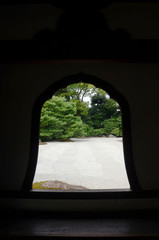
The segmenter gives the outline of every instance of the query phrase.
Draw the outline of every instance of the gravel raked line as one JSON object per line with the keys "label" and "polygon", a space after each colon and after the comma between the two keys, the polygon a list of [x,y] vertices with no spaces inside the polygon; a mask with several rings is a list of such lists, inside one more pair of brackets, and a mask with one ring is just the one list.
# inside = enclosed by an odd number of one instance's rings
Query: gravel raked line
{"label": "gravel raked line", "polygon": [[69,184],[76,185],[80,185],[89,189],[117,189],[130,188],[126,172],[124,160],[122,138],[88,138],[84,139],[72,139],[72,142],[49,142],[45,145],[39,145],[39,151],[37,167],[34,179],[34,182],[47,181],[47,180],[52,181],[56,180],[65,182]]}

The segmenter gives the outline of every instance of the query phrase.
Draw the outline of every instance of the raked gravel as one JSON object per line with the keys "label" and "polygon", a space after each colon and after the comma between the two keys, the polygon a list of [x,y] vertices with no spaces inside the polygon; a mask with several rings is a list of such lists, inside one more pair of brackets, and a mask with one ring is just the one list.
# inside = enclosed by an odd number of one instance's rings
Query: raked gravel
{"label": "raked gravel", "polygon": [[100,138],[95,138],[78,139],[74,138],[72,142],[49,142],[44,145],[39,145],[38,161],[35,175],[34,182],[45,181],[47,180],[52,181],[62,181],[69,184],[76,185],[80,185],[89,189],[126,189],[130,188],[126,172],[124,160],[122,138],[108,138],[104,137]]}

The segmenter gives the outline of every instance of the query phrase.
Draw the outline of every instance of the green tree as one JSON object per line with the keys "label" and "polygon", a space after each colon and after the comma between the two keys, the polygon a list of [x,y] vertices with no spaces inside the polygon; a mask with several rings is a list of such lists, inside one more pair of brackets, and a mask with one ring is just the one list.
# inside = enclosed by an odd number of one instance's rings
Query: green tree
{"label": "green tree", "polygon": [[[104,90],[95,87],[94,85],[80,82],[80,83],[73,84],[69,85],[65,88],[58,90],[53,98],[44,104],[42,111],[41,117],[40,134],[41,140],[62,139],[66,139],[72,137],[76,137],[85,136],[89,137],[107,135],[111,133],[117,136],[122,136],[121,119],[121,115],[119,106],[116,101],[110,98]],[[89,102],[85,102],[85,97],[89,97],[91,101],[91,106]]]}
{"label": "green tree", "polygon": [[81,117],[81,118],[84,122],[85,117],[87,117],[88,113],[88,104],[89,103],[85,102],[79,100],[73,99],[69,102],[73,102],[76,106],[76,111],[77,109],[76,114],[77,116]]}
{"label": "green tree", "polygon": [[91,102],[91,107],[89,110],[89,115],[92,125],[95,129],[99,129],[104,127],[104,125],[103,123],[105,119],[108,119],[113,117],[114,116],[118,115],[119,106],[118,105],[113,99],[107,98],[103,95],[99,93],[98,93],[93,96],[92,95]]}
{"label": "green tree", "polygon": [[92,96],[99,96],[105,100],[106,92],[103,90],[99,88],[96,88],[94,85],[86,83],[80,82],[78,83],[77,83],[69,85],[65,88],[61,89],[55,93],[57,97],[58,96],[64,97],[68,100],[66,101],[72,101],[76,104],[77,112],[77,116],[80,116],[83,122],[87,124],[90,123],[90,118],[88,115],[89,106],[89,102],[85,102],[84,99],[86,97],[92,98]]}
{"label": "green tree", "polygon": [[54,96],[49,100],[44,103],[41,113],[40,130],[40,139],[43,141],[51,140],[56,139],[67,139],[71,137],[76,137],[83,136],[84,132],[83,124],[81,118],[77,116],[76,115],[77,110],[76,109],[76,104],[72,102],[67,102],[65,98],[61,97]]}
{"label": "green tree", "polygon": [[119,116],[107,119],[104,122],[104,127],[105,133],[107,136],[111,134],[115,135],[117,137],[121,137],[122,135],[122,128],[121,115],[119,115]]}
{"label": "green tree", "polygon": [[94,85],[86,83],[81,82],[79,83],[71,84],[66,87],[67,88],[61,89],[55,93],[56,96],[60,96],[64,97],[69,101],[73,100],[72,99],[81,101],[82,102],[84,101],[84,97],[91,96],[94,92],[96,88]]}

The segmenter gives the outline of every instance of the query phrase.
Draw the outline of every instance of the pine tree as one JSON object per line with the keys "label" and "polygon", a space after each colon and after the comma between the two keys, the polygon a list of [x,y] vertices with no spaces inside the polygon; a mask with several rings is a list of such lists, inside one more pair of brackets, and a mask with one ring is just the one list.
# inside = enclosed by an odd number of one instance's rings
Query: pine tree
{"label": "pine tree", "polygon": [[65,97],[60,97],[54,96],[49,100],[44,103],[41,113],[40,130],[40,140],[45,141],[59,139],[64,139],[64,140],[68,139],[72,137],[79,137],[83,135],[84,134],[84,130],[81,118],[78,116],[76,116],[76,112],[77,112],[75,103],[66,101]]}

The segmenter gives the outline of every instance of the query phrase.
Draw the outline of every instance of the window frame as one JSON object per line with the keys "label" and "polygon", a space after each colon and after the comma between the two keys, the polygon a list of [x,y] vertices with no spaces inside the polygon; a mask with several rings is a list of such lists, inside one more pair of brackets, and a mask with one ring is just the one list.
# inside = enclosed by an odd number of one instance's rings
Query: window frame
{"label": "window frame", "polygon": [[[132,146],[131,133],[131,124],[130,111],[129,106],[124,96],[120,93],[109,83],[95,76],[90,75],[80,72],[80,73],[68,76],[54,83],[50,86],[42,93],[39,95],[34,104],[32,112],[31,135],[30,151],[29,156],[29,160],[26,174],[21,190],[23,192],[31,192],[31,194],[35,194],[42,197],[54,199],[58,198],[67,199],[86,199],[117,198],[121,198],[121,196],[130,197],[139,193],[141,190],[140,186],[135,169],[133,158]],[[99,88],[101,88],[107,92],[110,96],[112,98],[118,102],[120,106],[122,115],[123,146],[125,166],[129,183],[130,185],[130,189],[95,190],[84,191],[78,190],[73,191],[41,190],[32,190],[32,185],[36,169],[38,158],[39,138],[40,120],[41,110],[43,105],[47,100],[51,98],[54,93],[61,88],[64,88],[71,84],[77,83],[79,82],[83,82],[92,84]]]}

